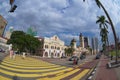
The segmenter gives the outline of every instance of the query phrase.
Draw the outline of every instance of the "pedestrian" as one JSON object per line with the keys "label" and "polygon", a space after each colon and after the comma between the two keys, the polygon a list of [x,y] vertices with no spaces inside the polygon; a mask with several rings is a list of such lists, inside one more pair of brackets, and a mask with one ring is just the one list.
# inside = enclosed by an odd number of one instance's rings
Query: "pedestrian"
{"label": "pedestrian", "polygon": [[76,62],[76,59],[74,58],[73,63],[75,66]]}
{"label": "pedestrian", "polygon": [[15,59],[16,53],[17,52],[13,51],[13,59]]}
{"label": "pedestrian", "polygon": [[76,57],[76,66],[78,63],[78,59]]}
{"label": "pedestrian", "polygon": [[14,58],[13,57],[13,49],[11,49],[9,53],[10,55],[10,59]]}
{"label": "pedestrian", "polygon": [[24,60],[26,56],[25,57],[26,53],[24,51],[23,54],[23,56],[22,56]]}

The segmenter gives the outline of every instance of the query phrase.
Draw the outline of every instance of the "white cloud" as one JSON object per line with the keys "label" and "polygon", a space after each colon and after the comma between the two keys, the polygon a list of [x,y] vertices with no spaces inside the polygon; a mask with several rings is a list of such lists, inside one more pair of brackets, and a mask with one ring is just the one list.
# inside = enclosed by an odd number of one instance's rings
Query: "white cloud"
{"label": "white cloud", "polygon": [[[97,16],[103,15],[103,11],[99,9],[94,1],[95,0],[91,1],[87,0],[86,1],[84,4],[83,0],[16,0],[15,4],[18,6],[14,13],[8,13],[8,12],[10,8],[9,2],[5,1],[0,1],[1,4],[0,9],[1,14],[8,20],[8,23],[7,28],[9,28],[9,26],[14,26],[15,29],[25,30],[25,32],[30,25],[31,25],[35,26],[38,31],[39,35],[42,36],[51,35],[51,36],[55,34],[61,35],[61,34],[65,37],[60,37],[65,39],[63,40],[72,39],[72,37],[73,37],[77,38],[72,34],[74,33],[78,34],[82,32],[85,33],[87,33],[87,36],[99,36],[99,28],[97,23],[96,25]],[[111,0],[107,1],[101,0],[101,1],[109,13],[116,27],[117,31],[119,31],[120,19],[119,17],[120,13],[120,1],[116,0]],[[110,28],[109,31],[111,31]]]}
{"label": "white cloud", "polygon": [[111,0],[104,2],[106,1],[102,0],[102,2],[104,5],[106,9],[110,15],[113,21],[114,25],[115,25],[120,22],[120,16],[119,18],[120,12],[120,1],[118,0],[113,0],[115,1]]}

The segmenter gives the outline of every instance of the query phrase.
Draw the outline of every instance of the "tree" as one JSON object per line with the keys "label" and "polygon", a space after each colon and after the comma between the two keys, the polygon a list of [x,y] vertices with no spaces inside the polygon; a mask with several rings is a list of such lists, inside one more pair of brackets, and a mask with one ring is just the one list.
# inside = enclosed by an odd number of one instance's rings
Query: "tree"
{"label": "tree", "polygon": [[[99,23],[100,32],[101,40],[103,44],[102,47],[103,45],[103,50],[107,51],[106,50],[107,45],[109,46],[108,35],[108,31],[107,28],[108,30],[108,25],[106,25],[110,23],[104,18],[106,17],[102,16],[101,16],[97,18],[99,19],[95,22],[98,24]],[[107,44],[107,43],[108,43],[108,44]]]}
{"label": "tree", "polygon": [[100,32],[101,40],[104,46],[105,47],[103,47],[106,52],[107,43],[108,39],[107,35],[108,36],[107,34],[108,32],[106,28],[102,28]]}
{"label": "tree", "polygon": [[86,49],[88,49],[91,54],[92,54],[92,48],[88,45]]}
{"label": "tree", "polygon": [[33,53],[31,54],[35,53],[36,50],[41,46],[41,42],[36,38],[28,34],[26,34],[25,37],[25,43],[26,41],[25,46],[26,44],[25,49],[27,50],[31,53]]}
{"label": "tree", "polygon": [[74,50],[74,48],[68,47],[70,48],[65,48],[65,53],[70,56],[71,55],[73,54]]}
{"label": "tree", "polygon": [[74,46],[74,42],[76,42],[75,38],[74,40],[73,38],[70,43],[70,47],[69,48],[65,48],[65,53],[69,55],[73,55],[74,50],[75,52]]}
{"label": "tree", "polygon": [[[118,56],[117,57],[118,49],[118,44],[117,37],[116,33],[115,28],[111,19],[107,11],[103,5],[100,1],[101,0],[95,0],[96,3],[99,8],[102,8],[107,17],[109,22],[111,26],[112,31],[114,36],[115,45],[116,53],[116,63],[118,63],[118,58],[117,60]],[[83,0],[84,2],[86,1],[84,0]]]}
{"label": "tree", "polygon": [[70,44],[70,48],[67,49],[69,50],[72,55],[75,50],[74,45],[76,44],[73,44],[77,42],[76,41],[75,39],[72,39]]}
{"label": "tree", "polygon": [[17,49],[21,52],[26,51],[31,52],[35,52],[36,49],[39,48],[40,44],[41,46],[41,42],[36,38],[30,35],[25,33],[22,31],[13,31],[13,32],[10,38],[7,42],[8,44],[12,44],[13,45],[13,49],[16,50]]}
{"label": "tree", "polygon": [[7,42],[8,44],[12,44],[13,45],[13,49],[16,50],[18,48],[20,52],[24,51],[24,43],[25,45],[24,37],[25,33],[22,31],[13,31],[11,36],[9,40]]}

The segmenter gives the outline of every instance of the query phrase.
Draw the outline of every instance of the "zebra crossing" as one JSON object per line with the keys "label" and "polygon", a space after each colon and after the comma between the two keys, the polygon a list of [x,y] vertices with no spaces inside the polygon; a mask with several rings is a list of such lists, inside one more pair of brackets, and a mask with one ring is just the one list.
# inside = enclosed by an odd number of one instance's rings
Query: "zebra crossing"
{"label": "zebra crossing", "polygon": [[78,74],[72,77],[71,80],[79,80],[88,73],[90,69],[85,69],[83,70],[79,68],[69,67],[59,65],[51,63],[49,63],[45,61],[42,60],[29,57],[27,57],[24,59],[20,56],[17,55],[15,59],[10,59],[9,56],[5,57],[5,58],[0,64],[0,80],[14,80],[14,77],[16,77],[16,80],[18,79],[19,80],[65,80],[64,78],[68,77],[77,73],[78,73]]}

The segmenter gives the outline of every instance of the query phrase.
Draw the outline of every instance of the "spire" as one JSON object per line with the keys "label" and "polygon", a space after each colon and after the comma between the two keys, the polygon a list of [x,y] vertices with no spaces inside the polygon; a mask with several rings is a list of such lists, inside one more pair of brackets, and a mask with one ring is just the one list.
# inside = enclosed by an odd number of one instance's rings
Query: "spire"
{"label": "spire", "polygon": [[82,37],[82,33],[80,33],[80,37]]}
{"label": "spire", "polygon": [[72,42],[76,42],[76,41],[73,37]]}

